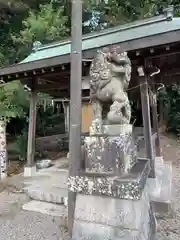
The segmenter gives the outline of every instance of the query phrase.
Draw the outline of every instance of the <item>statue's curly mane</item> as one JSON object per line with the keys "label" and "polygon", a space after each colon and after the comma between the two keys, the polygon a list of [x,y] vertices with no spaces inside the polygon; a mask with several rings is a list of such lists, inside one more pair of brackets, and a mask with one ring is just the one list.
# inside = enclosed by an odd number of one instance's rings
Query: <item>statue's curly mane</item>
{"label": "statue's curly mane", "polygon": [[104,51],[99,51],[96,56],[93,60],[90,67],[90,74],[91,80],[90,82],[91,96],[95,95],[98,91],[105,87],[107,84],[111,82],[112,76],[116,75],[119,71],[119,66],[129,66],[130,68],[126,67],[126,73],[122,78],[124,79],[124,83],[127,87],[129,83],[131,71],[131,64],[126,52],[124,53],[116,54],[118,53],[113,53],[109,51],[103,52]]}
{"label": "statue's curly mane", "polygon": [[91,64],[89,73],[91,78],[90,83],[90,94],[92,106],[94,114],[94,119],[99,119],[100,122],[102,122],[103,108],[104,103],[111,104],[109,111],[106,116],[108,122],[114,124],[126,124],[130,122],[131,112],[128,97],[126,91],[129,85],[129,82],[131,78],[131,63],[128,57],[126,52],[121,51],[118,46],[110,47],[98,52]]}
{"label": "statue's curly mane", "polygon": [[93,60],[90,67],[90,75],[91,79],[90,84],[91,93],[94,94],[100,89],[101,89],[105,86],[111,81],[110,74],[110,70],[108,67],[108,63],[106,58],[106,54],[102,52],[98,52],[98,53],[94,59]]}

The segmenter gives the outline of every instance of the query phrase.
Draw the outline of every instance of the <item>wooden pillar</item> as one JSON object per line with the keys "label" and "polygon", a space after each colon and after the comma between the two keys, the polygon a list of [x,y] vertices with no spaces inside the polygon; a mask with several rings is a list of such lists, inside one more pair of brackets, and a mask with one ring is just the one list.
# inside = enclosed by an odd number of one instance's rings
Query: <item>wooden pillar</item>
{"label": "wooden pillar", "polygon": [[156,133],[155,146],[156,156],[161,156],[160,140],[159,129],[158,115],[157,106],[157,95],[156,93],[154,84],[153,83],[152,95],[153,93],[152,98],[152,114],[153,128],[153,132]]}
{"label": "wooden pillar", "polygon": [[159,124],[161,128],[164,124],[164,104],[162,99],[160,99],[159,102],[159,109],[160,119],[160,123]]}
{"label": "wooden pillar", "polygon": [[150,161],[150,165],[151,169],[149,177],[153,178],[155,177],[154,158],[153,150],[152,137],[151,139],[152,134],[151,127],[150,108],[149,99],[148,88],[147,77],[144,72],[144,67],[138,67],[139,78],[140,84],[141,101],[143,120],[143,127],[145,143],[146,152],[146,156]]}
{"label": "wooden pillar", "polygon": [[30,100],[29,118],[29,124],[28,139],[27,156],[27,167],[32,167],[34,164],[35,150],[35,146],[36,128],[36,124],[37,106],[37,92],[32,90]]}
{"label": "wooden pillar", "polygon": [[161,132],[166,132],[168,123],[169,105],[170,104],[169,101],[166,103],[166,106],[163,100],[161,99],[160,98],[159,104],[159,108],[160,120],[160,124],[159,122]]}
{"label": "wooden pillar", "polygon": [[[69,146],[69,150],[70,154],[69,161],[69,179],[74,179],[74,177],[78,176],[80,171],[81,163],[81,131],[82,109],[82,102],[81,104],[82,98],[82,0],[77,0],[72,2],[71,7],[72,7],[71,18],[71,65],[70,88],[70,125]],[[76,193],[68,190],[68,228],[69,236],[72,237],[72,233],[74,220],[74,215],[76,199]]]}

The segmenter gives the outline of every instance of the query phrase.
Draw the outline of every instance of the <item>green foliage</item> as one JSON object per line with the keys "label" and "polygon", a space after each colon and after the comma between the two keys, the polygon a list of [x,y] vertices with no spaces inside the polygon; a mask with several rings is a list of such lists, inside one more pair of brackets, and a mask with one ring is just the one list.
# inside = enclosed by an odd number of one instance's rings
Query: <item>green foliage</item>
{"label": "green foliage", "polygon": [[24,90],[23,87],[20,82],[16,81],[14,81],[9,83],[1,85],[0,88],[0,119],[2,119],[6,121],[8,121],[12,118],[19,118],[24,116],[24,109],[28,107],[28,98],[27,94]]}
{"label": "green foliage", "polygon": [[165,108],[167,110],[167,114],[168,131],[170,131],[179,135],[180,135],[180,86],[175,84],[171,85],[173,86],[168,86],[165,88],[167,89],[160,92],[159,97],[164,102]]}
{"label": "green foliage", "polygon": [[128,1],[120,0],[84,0],[84,15],[83,21],[88,22],[93,15],[93,22],[92,19],[87,27],[87,24],[84,28],[84,32],[92,31],[122,24],[130,22],[137,20],[148,18],[153,16],[158,15],[163,13],[163,9],[168,6],[173,4],[175,7],[175,12],[176,16],[179,15],[179,8],[180,4],[179,0],[126,0]]}
{"label": "green foliage", "polygon": [[[56,107],[51,107],[45,108],[42,106],[40,106],[37,113],[36,132],[36,137],[41,137],[53,135],[61,133],[64,133],[64,114],[59,113]],[[16,136],[15,143],[16,154],[17,154],[19,160],[24,161],[26,160],[27,154],[27,150],[28,130],[28,122],[24,117],[24,121],[26,121],[25,127],[24,128],[20,134],[21,135]],[[37,152],[36,150],[36,157],[39,158],[46,157],[45,152]]]}
{"label": "green foliage", "polygon": [[40,5],[49,3],[50,0],[7,0],[9,1],[0,0],[0,25],[1,23],[0,32],[0,66],[4,66],[19,61],[19,60],[16,53],[17,52],[17,48],[16,44],[14,44],[13,40],[10,36],[12,35],[15,36],[19,34],[21,29],[22,29],[22,23],[27,17],[29,13],[29,11],[39,11]]}
{"label": "green foliage", "polygon": [[24,129],[20,135],[16,137],[15,146],[16,152],[18,156],[18,159],[21,161],[25,161],[25,160],[27,157],[27,149],[28,137],[28,133],[26,129]]}
{"label": "green foliage", "polygon": [[[28,129],[26,128],[24,128],[20,135],[16,136],[15,145],[16,152],[15,152],[18,157],[19,160],[21,161],[25,161],[27,158],[27,152],[28,136]],[[36,151],[35,156],[35,158],[41,158],[45,157],[45,153],[44,152]]]}
{"label": "green foliage", "polygon": [[19,32],[22,26],[22,21],[28,13],[28,6],[25,4],[20,0],[7,0],[9,1],[0,0],[0,22],[1,26],[0,31],[0,66],[4,66],[9,64],[15,61],[15,51],[14,46],[12,40],[10,36],[12,32]]}
{"label": "green foliage", "polygon": [[44,5],[40,6],[40,10],[37,14],[37,12],[30,11],[28,17],[23,22],[23,30],[20,31],[20,34],[14,35],[12,35],[12,37],[13,41],[17,48],[17,55],[21,58],[28,54],[32,50],[32,46],[35,41],[39,41],[44,44],[49,43],[55,41],[61,40],[69,34],[69,29],[66,28],[67,17],[63,15],[63,10],[62,8],[54,9],[52,4],[46,4],[48,5]]}
{"label": "green foliage", "polygon": [[[121,0],[117,0],[99,1],[98,5],[96,0],[92,1],[91,0],[87,0],[84,5],[87,10],[86,10],[88,13],[93,12],[91,13],[96,12],[100,13],[97,27],[96,28],[97,30],[100,26],[101,29],[106,27],[115,26],[119,24],[122,24],[130,22],[137,20],[146,18],[154,16],[156,14],[157,10],[156,4],[154,3],[150,0],[131,0],[125,1]],[[89,29],[93,31],[93,28]]]}
{"label": "green foliage", "polygon": [[44,109],[43,106],[40,106],[39,110],[38,108],[37,119],[37,128],[36,130],[37,136],[41,137],[56,134],[64,133],[65,128],[64,125],[64,114],[59,113],[57,106],[52,107],[48,106],[50,107]]}

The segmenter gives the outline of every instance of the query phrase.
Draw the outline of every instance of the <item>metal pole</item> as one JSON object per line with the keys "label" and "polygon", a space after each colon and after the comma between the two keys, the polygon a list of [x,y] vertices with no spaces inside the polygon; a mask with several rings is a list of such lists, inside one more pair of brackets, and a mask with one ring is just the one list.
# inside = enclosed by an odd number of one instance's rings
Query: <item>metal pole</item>
{"label": "metal pole", "polygon": [[[70,154],[69,165],[69,176],[73,177],[79,174],[81,158],[81,123],[82,119],[81,94],[82,82],[81,84],[82,78],[82,0],[72,0],[71,24],[71,66],[70,89],[70,126],[69,149]],[[76,194],[68,190],[68,230],[70,237],[72,237],[72,233],[74,218],[74,214],[76,198]]]}

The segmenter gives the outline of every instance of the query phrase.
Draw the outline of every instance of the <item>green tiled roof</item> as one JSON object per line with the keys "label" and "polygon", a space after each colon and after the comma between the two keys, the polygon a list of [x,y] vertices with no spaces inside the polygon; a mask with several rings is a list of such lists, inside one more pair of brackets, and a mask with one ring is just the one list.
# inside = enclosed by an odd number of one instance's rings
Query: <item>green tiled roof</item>
{"label": "green tiled roof", "polygon": [[[174,18],[171,20],[167,20],[167,17],[163,15],[145,20],[134,22],[130,24],[127,24],[106,30],[96,33],[83,36],[82,47],[83,51],[102,47],[103,46],[119,43],[121,43],[152,36],[161,34],[173,31],[180,30],[180,18]],[[65,41],[42,46],[32,53],[25,59],[20,63],[26,63],[44,59],[70,54],[71,48],[71,41],[67,40],[69,41]]]}

